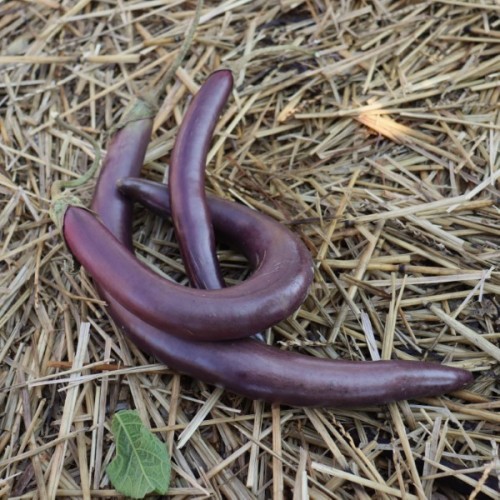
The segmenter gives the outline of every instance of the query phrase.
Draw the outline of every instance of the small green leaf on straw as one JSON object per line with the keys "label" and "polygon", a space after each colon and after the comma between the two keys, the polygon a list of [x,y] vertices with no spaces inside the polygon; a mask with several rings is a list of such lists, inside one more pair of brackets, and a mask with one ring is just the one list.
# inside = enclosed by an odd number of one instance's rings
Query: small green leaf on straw
{"label": "small green leaf on straw", "polygon": [[111,482],[116,490],[122,494],[132,498],[143,498],[150,493],[165,494],[168,490],[170,479],[170,458],[165,445],[149,429],[145,427],[136,411],[128,410],[117,412],[114,416],[112,422],[112,430],[116,443],[116,456],[106,469]]}

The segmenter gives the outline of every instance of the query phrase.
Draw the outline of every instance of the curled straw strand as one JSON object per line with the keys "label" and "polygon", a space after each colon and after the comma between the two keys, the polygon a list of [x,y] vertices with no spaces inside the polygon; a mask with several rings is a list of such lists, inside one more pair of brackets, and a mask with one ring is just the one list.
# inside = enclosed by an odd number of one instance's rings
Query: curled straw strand
{"label": "curled straw strand", "polygon": [[76,179],[66,180],[56,180],[51,187],[51,199],[50,216],[58,228],[61,229],[63,217],[68,205],[83,206],[81,200],[76,196],[72,194],[69,190],[82,186],[90,180],[96,173],[100,164],[101,158],[101,151],[98,142],[89,134],[61,120],[59,116],[55,120],[60,127],[84,138],[91,144],[94,150],[94,159],[89,169]]}

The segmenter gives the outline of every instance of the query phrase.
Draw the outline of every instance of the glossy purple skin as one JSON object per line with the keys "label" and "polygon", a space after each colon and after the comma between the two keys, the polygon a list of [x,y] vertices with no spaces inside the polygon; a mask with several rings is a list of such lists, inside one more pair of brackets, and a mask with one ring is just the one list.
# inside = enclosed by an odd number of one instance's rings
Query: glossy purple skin
{"label": "glossy purple skin", "polygon": [[472,380],[469,372],[428,362],[396,361],[361,362],[324,359],[281,350],[256,340],[246,339],[235,341],[194,343],[177,338],[143,323],[114,302],[110,306],[111,315],[140,349],[152,355],[173,369],[251,399],[300,407],[325,407],[348,408],[376,405],[402,400],[433,396],[462,388]]}
{"label": "glossy purple skin", "polygon": [[108,145],[107,152],[101,168],[92,203],[92,210],[97,213],[104,224],[124,246],[132,250],[133,246],[130,234],[132,222],[133,207],[129,200],[119,193],[116,188],[116,181],[124,176],[139,176],[143,165],[152,130],[154,117],[156,113],[149,104],[141,100],[136,103],[131,113],[132,119],[114,134]]}
{"label": "glossy purple skin", "polygon": [[205,163],[214,129],[222,109],[231,91],[233,80],[231,72],[227,70],[220,70],[210,74],[190,104],[179,129],[171,157],[168,182],[171,202],[172,220],[186,272],[193,286],[202,289],[219,289],[225,287],[216,254],[213,226],[209,215],[205,192]]}
{"label": "glossy purple skin", "polygon": [[[271,218],[242,206],[238,208],[238,217],[226,223],[233,241],[239,241],[246,250],[254,272],[248,279],[234,287],[208,291],[185,287],[163,279],[129,252],[113,234],[116,228],[106,229],[107,222],[118,217],[102,218],[107,199],[111,197],[108,164],[117,165],[122,155],[127,154],[119,170],[124,171],[123,164],[137,163],[140,157],[133,151],[134,141],[130,139],[136,135],[141,142],[141,155],[147,142],[137,120],[130,123],[130,135],[124,136],[124,128],[110,146],[97,189],[100,194],[100,185],[104,185],[103,194],[97,197],[92,209],[101,215],[102,224],[92,213],[81,208],[70,207],[64,217],[64,234],[66,242],[75,257],[101,286],[105,286],[108,292],[122,305],[148,323],[176,335],[197,340],[226,340],[246,337],[277,324],[295,311],[304,301],[313,276],[311,255],[298,237]],[[198,145],[193,138],[191,150],[207,148],[206,132]],[[187,242],[198,227],[191,225],[184,233]],[[118,235],[123,236],[123,224]],[[215,253],[214,249],[207,248],[207,252]]]}
{"label": "glossy purple skin", "polygon": [[[191,102],[179,128],[171,157],[168,182],[171,206],[171,216],[187,276],[193,287],[203,289],[219,289],[225,287],[217,257],[212,219],[209,212],[205,190],[205,176],[207,155],[217,120],[230,93],[233,83],[232,73],[227,70],[219,70],[210,75],[203,84]],[[262,332],[254,336],[263,340]]]}
{"label": "glossy purple skin", "polygon": [[[250,398],[294,406],[353,407],[384,404],[393,401],[437,395],[462,388],[472,381],[472,374],[464,370],[427,362],[395,361],[360,362],[324,359],[281,350],[254,340],[247,339],[238,341],[213,343],[185,342],[148,326],[147,333],[135,322],[122,321],[127,327],[128,334],[142,349],[152,354],[172,368]],[[166,218],[170,215],[168,190],[167,186],[149,181],[131,178],[119,180],[119,190],[161,216]],[[208,197],[208,204],[217,235],[225,239],[230,237],[225,226],[236,216],[230,213],[237,210],[239,205]],[[120,315],[127,313],[122,309]]]}
{"label": "glossy purple skin", "polygon": [[[462,388],[472,380],[472,375],[468,372],[431,363],[393,361],[372,363],[326,360],[281,350],[250,339],[222,342],[202,342],[182,339],[151,326],[119,304],[103,287],[98,287],[100,295],[108,304],[108,310],[115,323],[122,328],[126,335],[143,350],[174,369],[208,383],[218,385],[248,398],[293,406],[356,407],[381,404],[403,399],[437,395]],[[139,176],[152,126],[152,118],[130,123],[115,135],[110,145],[95,191],[92,207],[109,230],[132,252],[132,203],[119,192],[116,185],[120,177]],[[156,200],[157,186],[126,179],[122,183],[122,189],[131,195],[144,196],[162,212],[167,208],[168,196],[165,186]]]}
{"label": "glossy purple skin", "polygon": [[312,264],[310,254],[300,240],[283,226],[266,216],[241,205],[231,212],[222,211],[223,215],[233,216],[222,222],[230,241],[237,241],[245,251],[255,271],[249,278],[237,285],[217,290],[201,290],[183,286],[165,279],[141,262],[121,244],[93,213],[78,207],[70,207],[64,217],[64,234],[67,245],[81,265],[121,304],[148,323],[182,337],[200,340],[224,340],[247,337],[276,324],[291,314],[302,304],[312,279]]}

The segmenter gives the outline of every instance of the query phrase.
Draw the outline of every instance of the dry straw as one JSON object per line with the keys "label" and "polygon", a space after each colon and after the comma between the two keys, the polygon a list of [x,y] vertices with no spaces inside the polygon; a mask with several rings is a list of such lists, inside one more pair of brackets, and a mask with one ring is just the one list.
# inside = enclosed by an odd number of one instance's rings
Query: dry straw
{"label": "dry straw", "polygon": [[[50,189],[55,181],[74,179],[87,169],[96,154],[89,140],[55,123],[56,115],[96,139],[105,154],[107,136],[135,95],[168,77],[194,14],[195,2],[160,0],[93,2],[86,0],[5,0],[0,7],[0,498],[117,498],[104,470],[115,452],[108,425],[115,410],[132,407],[168,445],[173,461],[173,498],[291,499],[410,498],[498,498],[500,471],[499,459],[500,221],[499,199],[500,153],[500,4],[494,0],[386,1],[244,0],[206,1],[190,51],[163,89],[144,176],[164,180],[173,139],[189,99],[209,73],[222,66],[233,70],[237,85],[219,123],[210,154],[207,190],[270,214],[296,231],[306,243],[316,262],[315,282],[301,311],[269,332],[268,342],[312,356],[361,360],[374,358],[427,359],[473,370],[477,378],[471,386],[453,395],[357,410],[293,409],[249,401],[159,366],[128,341],[111,322],[87,275],[73,266],[48,215]],[[140,257],[174,279],[185,280],[170,226],[138,209],[135,237]],[[244,278],[246,270],[240,256],[222,248],[220,254],[229,284]],[[91,199],[93,180],[75,191],[86,203]]]}

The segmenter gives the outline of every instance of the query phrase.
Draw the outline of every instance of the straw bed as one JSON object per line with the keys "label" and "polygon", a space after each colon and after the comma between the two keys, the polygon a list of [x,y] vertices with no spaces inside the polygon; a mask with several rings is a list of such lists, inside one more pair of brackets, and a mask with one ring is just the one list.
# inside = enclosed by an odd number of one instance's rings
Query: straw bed
{"label": "straw bed", "polygon": [[[175,135],[190,97],[211,72],[222,67],[232,69],[237,84],[220,120],[209,156],[207,191],[271,215],[301,236],[315,260],[315,281],[301,310],[266,333],[267,342],[312,356],[358,360],[385,359],[431,360],[474,371],[475,383],[455,394],[357,410],[297,409],[254,402],[176,373],[140,352],[111,321],[87,274],[74,266],[48,214],[51,187],[56,180],[76,178],[88,169],[96,154],[91,142],[59,125],[55,116],[93,136],[105,154],[107,140],[134,96],[161,81],[178,55],[197,3],[173,1],[5,0],[0,8],[0,498],[119,498],[105,472],[115,450],[110,430],[111,416],[119,409],[134,407],[171,450],[173,478],[169,495],[175,498],[281,499],[498,498],[500,479],[499,437],[500,263],[500,5],[497,0],[383,1],[244,0],[206,1],[192,44],[182,63],[164,89],[144,170],[146,179],[164,180]],[[134,223],[136,248],[140,258],[186,284],[171,226],[138,207]],[[248,271],[241,256],[221,246],[220,257],[228,284],[244,279]],[[95,179],[74,191],[89,204]]]}

